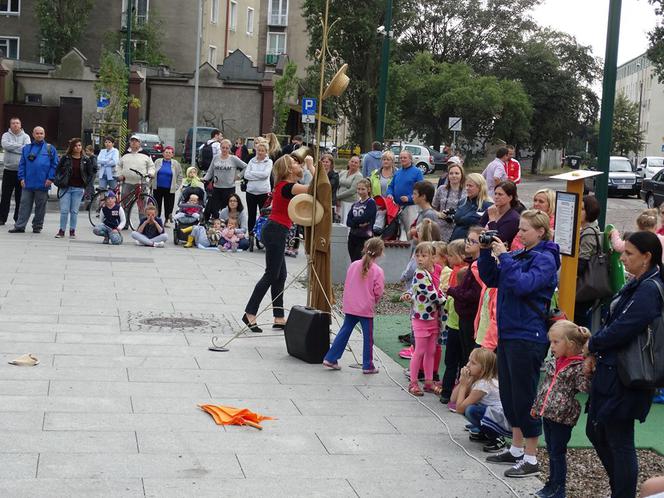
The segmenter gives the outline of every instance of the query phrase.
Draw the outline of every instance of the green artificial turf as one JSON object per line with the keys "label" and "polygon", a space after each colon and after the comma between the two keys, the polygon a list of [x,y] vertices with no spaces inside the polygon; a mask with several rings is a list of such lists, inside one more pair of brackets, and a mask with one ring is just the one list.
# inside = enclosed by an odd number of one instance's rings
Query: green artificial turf
{"label": "green artificial turf", "polygon": [[[398,315],[380,315],[375,317],[374,324],[374,344],[404,367],[408,366],[409,362],[398,357],[398,352],[406,346],[399,342],[397,336],[410,332],[410,317],[406,314]],[[664,405],[658,404],[653,404],[646,422],[641,424],[637,421],[635,427],[635,439],[637,447],[647,449],[653,449],[664,456],[664,433],[661,429],[664,425]],[[586,416],[583,412],[573,432],[569,447],[585,448],[592,447],[585,434]],[[578,399],[584,408],[587,395],[579,395]],[[441,365],[441,374],[444,370],[444,365]]]}

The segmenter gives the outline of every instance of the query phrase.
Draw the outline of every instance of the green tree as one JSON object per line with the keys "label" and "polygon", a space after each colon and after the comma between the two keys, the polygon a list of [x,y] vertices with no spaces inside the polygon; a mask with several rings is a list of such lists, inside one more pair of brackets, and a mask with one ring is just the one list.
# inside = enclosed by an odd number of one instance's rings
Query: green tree
{"label": "green tree", "polygon": [[110,102],[104,113],[104,120],[108,125],[108,129],[102,129],[101,134],[108,134],[110,130],[117,130],[117,124],[122,121],[123,113],[128,103],[128,81],[129,73],[122,57],[116,52],[103,51],[100,60],[100,67],[97,81],[95,84],[95,90],[98,97],[103,95],[109,98]]}
{"label": "green tree", "polygon": [[648,59],[654,64],[654,71],[660,82],[664,82],[664,0],[649,0],[649,3],[655,6],[655,14],[660,17],[660,22],[653,30],[648,33],[649,43],[647,54]]}
{"label": "green tree", "polygon": [[643,141],[643,132],[638,129],[639,125],[639,107],[637,103],[633,103],[626,97],[624,93],[620,93],[615,100],[613,127],[613,152],[617,155],[625,156],[632,152],[637,152],[641,149]]}
{"label": "green tree", "polygon": [[542,0],[418,0],[407,19],[408,25],[400,41],[399,57],[403,60],[410,60],[415,54],[429,51],[437,62],[463,62],[469,65],[478,73],[485,74],[502,61],[512,52],[512,47],[519,44],[525,37],[536,29],[536,25],[530,16],[530,11]]}
{"label": "green tree", "polygon": [[93,0],[37,0],[35,7],[36,16],[39,24],[39,30],[42,41],[41,53],[45,61],[52,64],[59,63],[63,56],[71,50],[79,41],[86,27],[89,14],[94,2]]}
{"label": "green tree", "polygon": [[482,142],[497,138],[516,143],[527,140],[532,109],[528,97],[520,83],[491,76],[478,76],[467,64],[461,63],[452,64],[436,62],[430,53],[421,53],[410,63],[394,65],[391,71],[391,97],[387,115],[396,116],[407,131],[404,138],[418,136],[435,147],[451,141],[453,135],[448,129],[448,117],[461,116],[464,120],[462,137],[468,146],[478,141]]}
{"label": "green tree", "polygon": [[[168,65],[170,62],[161,49],[163,37],[163,24],[156,9],[152,8],[147,21],[141,21],[140,23],[135,15],[133,20],[131,37],[135,44],[135,48],[132,48],[132,61],[141,61],[151,66]],[[117,31],[107,31],[104,36],[102,44],[105,50],[110,51],[122,51],[125,42],[124,33]]]}
{"label": "green tree", "polygon": [[574,38],[566,34],[548,30],[542,30],[518,47],[512,57],[496,71],[506,78],[518,78],[529,96],[533,106],[533,112],[530,125],[530,137],[529,144],[534,152],[532,170],[536,173],[543,149],[553,147],[564,148],[570,137],[578,134],[583,127],[594,124],[597,118],[599,106],[598,99],[591,87],[600,74],[600,64],[592,54],[590,47],[579,45]]}
{"label": "green tree", "polygon": [[[347,73],[351,80],[349,87],[341,97],[334,99],[333,105],[348,119],[351,131],[351,140],[360,144],[363,150],[368,150],[374,135],[377,104],[377,95],[382,37],[377,32],[377,28],[384,23],[385,0],[336,0],[330,3],[330,23],[338,19],[330,32],[328,39],[329,50],[333,53],[337,52],[342,62],[350,64]],[[312,60],[316,59],[316,53],[321,47],[321,18],[324,11],[325,0],[304,0],[303,11],[310,39],[308,53]],[[412,10],[412,0],[394,0],[394,10],[393,25],[395,40],[399,37],[406,27],[406,13]]]}
{"label": "green tree", "polygon": [[274,118],[273,131],[278,134],[284,134],[287,121],[290,110],[289,103],[291,99],[297,96],[299,78],[296,76],[297,66],[294,62],[288,62],[284,68],[282,76],[274,83]]}

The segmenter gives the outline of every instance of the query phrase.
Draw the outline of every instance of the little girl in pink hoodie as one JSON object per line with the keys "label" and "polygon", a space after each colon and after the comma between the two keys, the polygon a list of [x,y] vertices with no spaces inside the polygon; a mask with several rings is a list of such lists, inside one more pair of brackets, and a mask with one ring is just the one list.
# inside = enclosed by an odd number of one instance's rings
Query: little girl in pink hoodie
{"label": "little girl in pink hoodie", "polygon": [[338,360],[342,356],[351,334],[358,321],[361,325],[363,336],[363,374],[378,374],[378,370],[373,363],[373,320],[376,305],[382,296],[384,289],[384,273],[382,268],[375,263],[376,259],[382,256],[384,249],[384,242],[379,238],[374,237],[367,240],[364,245],[362,259],[353,262],[348,269],[345,282],[343,298],[343,310],[345,314],[345,319],[333,343],[323,361],[323,366],[330,369],[339,370]]}

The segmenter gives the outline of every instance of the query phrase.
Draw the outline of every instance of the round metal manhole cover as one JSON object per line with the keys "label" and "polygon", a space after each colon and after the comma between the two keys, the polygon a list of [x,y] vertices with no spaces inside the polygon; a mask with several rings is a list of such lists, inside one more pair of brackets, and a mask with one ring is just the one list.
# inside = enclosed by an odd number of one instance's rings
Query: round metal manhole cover
{"label": "round metal manhole cover", "polygon": [[175,317],[154,317],[152,318],[147,318],[140,320],[140,324],[153,327],[166,328],[172,328],[176,329],[183,328],[194,328],[208,326],[210,322],[203,320],[191,318]]}

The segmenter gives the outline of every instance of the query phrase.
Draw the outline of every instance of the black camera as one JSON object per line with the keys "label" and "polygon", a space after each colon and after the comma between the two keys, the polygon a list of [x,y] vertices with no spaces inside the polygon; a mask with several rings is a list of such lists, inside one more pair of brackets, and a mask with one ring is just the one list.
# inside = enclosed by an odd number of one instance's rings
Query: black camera
{"label": "black camera", "polygon": [[498,235],[498,231],[494,230],[489,230],[484,232],[479,235],[479,243],[486,246],[490,245],[490,244],[495,241],[492,239]]}
{"label": "black camera", "polygon": [[27,156],[30,161],[34,161],[36,158],[37,157],[36,154],[32,153],[31,153]]}
{"label": "black camera", "polygon": [[441,212],[444,214],[443,218],[444,220],[449,223],[453,223],[456,210],[455,208],[449,208]]}

